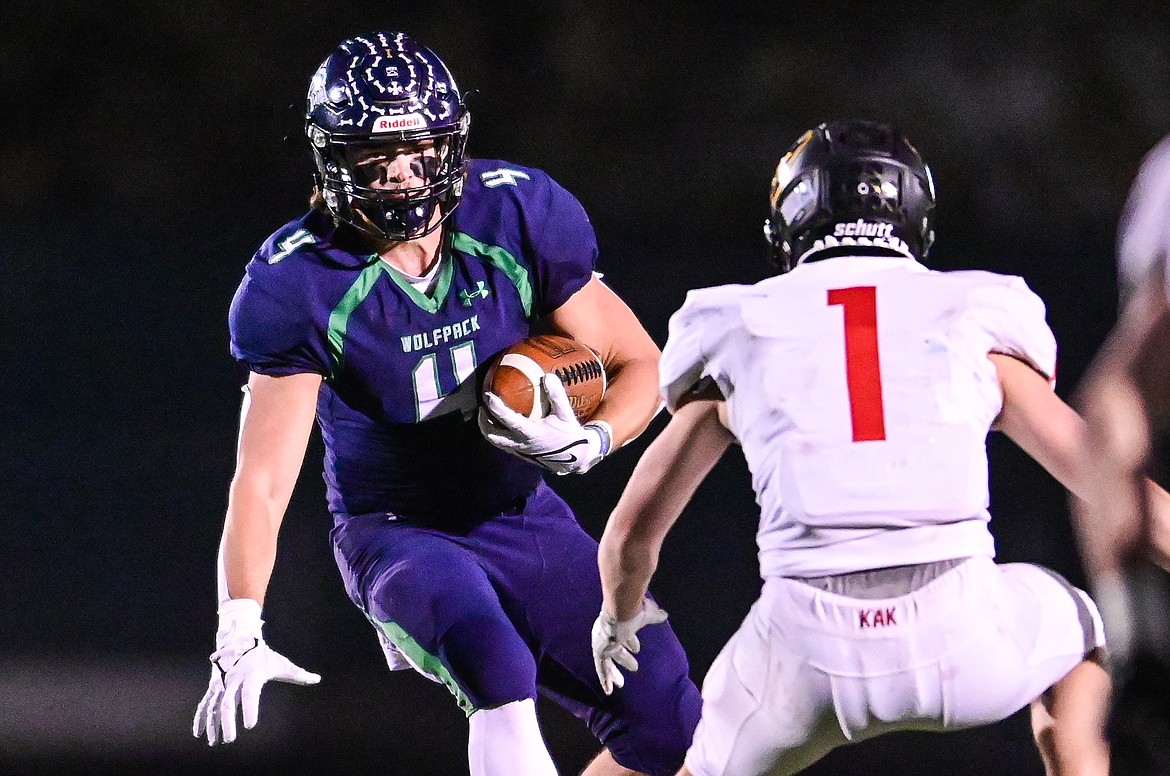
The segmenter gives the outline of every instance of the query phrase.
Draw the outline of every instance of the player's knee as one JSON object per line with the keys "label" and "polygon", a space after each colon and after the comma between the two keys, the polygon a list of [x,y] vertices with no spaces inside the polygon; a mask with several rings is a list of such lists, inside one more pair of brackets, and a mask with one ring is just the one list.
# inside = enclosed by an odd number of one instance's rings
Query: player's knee
{"label": "player's knee", "polygon": [[1032,703],[1031,714],[1034,739],[1049,776],[1103,776],[1108,772],[1109,755],[1103,732],[1105,711],[1108,700],[1109,680],[1103,668],[1090,659],[1075,666],[1065,677]]}
{"label": "player's knee", "polygon": [[495,599],[444,585],[433,585],[424,606],[417,598],[410,607],[396,606],[395,595],[401,595],[403,580],[401,576],[386,575],[370,587],[369,612],[375,620],[394,623],[413,643],[412,648],[432,658],[441,669],[430,674],[446,672],[473,709],[492,708],[513,702],[536,697],[536,664],[531,652]]}
{"label": "player's knee", "polygon": [[501,617],[483,616],[466,616],[451,625],[440,641],[440,658],[459,679],[476,708],[495,708],[505,704],[536,697],[536,663],[526,645],[508,620]]}
{"label": "player's knee", "polygon": [[609,728],[599,736],[620,765],[653,776],[673,776],[682,765],[699,719],[701,700],[697,689],[684,673],[669,684],[659,686],[650,691],[629,686],[617,692],[624,693],[640,693],[641,702],[632,707],[627,706],[611,718]]}
{"label": "player's knee", "polygon": [[674,725],[664,726],[649,724],[640,724],[609,738],[606,744],[614,759],[621,766],[651,776],[674,776],[682,765],[693,734],[687,734],[682,726]]}

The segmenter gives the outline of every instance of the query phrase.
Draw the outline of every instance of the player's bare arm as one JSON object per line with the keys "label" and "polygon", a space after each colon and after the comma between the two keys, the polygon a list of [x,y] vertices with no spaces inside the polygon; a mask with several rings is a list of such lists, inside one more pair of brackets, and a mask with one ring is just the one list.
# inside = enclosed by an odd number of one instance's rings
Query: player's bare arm
{"label": "player's bare arm", "polygon": [[237,734],[237,716],[241,710],[245,728],[257,725],[261,690],[269,680],[314,685],[321,677],[299,667],[266,645],[262,635],[261,605],[274,566],[278,531],[305,454],[321,377],[312,373],[270,377],[252,373],[245,391],[237,452],[237,469],[229,491],[229,504],[220,551],[221,572],[219,618],[209,686],[198,706],[192,730],[196,737],[206,736],[209,744],[233,742]]}
{"label": "player's bare arm", "polygon": [[236,472],[231,484],[222,547],[228,598],[250,598],[262,604],[275,560],[278,532],[303,461],[314,418],[318,390],[322,379],[319,375],[306,373],[275,377],[251,373],[242,410]]}
{"label": "player's bare arm", "polygon": [[1088,422],[1088,452],[1094,462],[1089,498],[1074,508],[1087,565],[1094,579],[1120,574],[1119,562],[1138,553],[1145,532],[1151,545],[1140,550],[1150,552],[1154,561],[1170,571],[1170,525],[1166,494],[1144,480],[1152,446],[1151,429],[1165,424],[1170,404],[1170,376],[1162,365],[1161,355],[1170,345],[1170,312],[1160,271],[1154,271],[1138,288],[1081,385],[1076,402]]}
{"label": "player's bare arm", "polygon": [[[1096,447],[1091,431],[1080,414],[1052,391],[1044,377],[1025,363],[1007,355],[993,353],[988,357],[995,363],[1004,395],[1004,405],[997,423],[997,428],[1005,433],[1078,498],[1087,499],[1092,496],[1101,468],[1115,466],[1117,460],[1106,460],[1106,452]],[[1170,518],[1165,506],[1167,494],[1147,479],[1142,473],[1140,477],[1140,490],[1158,505],[1159,520],[1163,522]],[[1136,444],[1132,438],[1127,444]]]}
{"label": "player's bare arm", "polygon": [[642,433],[659,407],[657,370],[660,351],[629,307],[597,277],[593,278],[547,318],[552,330],[584,342],[597,352],[605,365],[608,381],[606,393],[592,419],[607,422],[612,429],[614,449]]}
{"label": "player's bare arm", "polygon": [[996,367],[1003,394],[1003,405],[996,427],[1001,430],[1069,490],[1080,497],[1086,493],[1085,449],[1086,439],[1085,425],[1081,417],[1053,391],[1046,377],[1021,360],[1003,354],[993,353],[988,356]]}
{"label": "player's bare arm", "polygon": [[555,375],[545,375],[543,385],[550,407],[550,414],[534,422],[512,410],[498,397],[487,394],[479,418],[480,430],[490,443],[559,474],[585,473],[610,453],[642,432],[658,409],[657,384],[659,351],[630,309],[595,276],[547,316],[552,330],[588,345],[598,354],[606,371],[608,385],[601,401],[584,426],[576,416],[562,384]]}
{"label": "player's bare arm", "polygon": [[666,615],[647,595],[648,584],[658,562],[662,541],[697,488],[734,439],[721,417],[722,400],[694,399],[677,410],[667,428],[652,443],[639,462],[623,494],[609,520],[598,550],[603,594],[602,610],[593,625],[591,637],[594,663],[603,691],[608,694],[625,683],[619,667],[632,671],[639,670],[635,655],[641,650],[637,630],[666,620]]}
{"label": "player's bare arm", "polygon": [[664,538],[698,487],[734,439],[719,418],[720,401],[704,399],[689,402],[676,411],[668,426],[651,444],[638,463],[624,492],[610,517],[600,543],[599,558],[603,589],[603,612],[618,620],[627,620],[639,611],[651,577],[656,567]]}

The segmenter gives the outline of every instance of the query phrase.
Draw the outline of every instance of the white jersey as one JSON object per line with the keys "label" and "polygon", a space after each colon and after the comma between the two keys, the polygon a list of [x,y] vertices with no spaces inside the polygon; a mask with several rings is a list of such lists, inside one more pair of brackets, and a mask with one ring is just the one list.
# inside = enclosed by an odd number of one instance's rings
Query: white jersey
{"label": "white jersey", "polygon": [[[1144,159],[1130,191],[1120,223],[1118,238],[1118,280],[1123,300],[1131,296],[1135,288],[1158,266],[1163,272],[1170,272],[1170,137],[1167,137],[1151,150]],[[1170,291],[1170,277],[1166,277],[1165,287]]]}
{"label": "white jersey", "polygon": [[1051,379],[1055,371],[1056,342],[1045,320],[1044,305],[1020,278],[985,272],[937,272],[904,258],[838,257],[801,265],[789,273],[749,286],[726,286],[693,291],[672,319],[660,367],[662,393],[672,410],[683,395],[705,379],[713,380],[727,400],[731,429],[741,443],[762,513],[758,539],[763,576],[817,576],[995,553],[989,529],[986,436],[1001,408],[1002,396],[996,370],[986,355],[996,351],[1020,358]]}

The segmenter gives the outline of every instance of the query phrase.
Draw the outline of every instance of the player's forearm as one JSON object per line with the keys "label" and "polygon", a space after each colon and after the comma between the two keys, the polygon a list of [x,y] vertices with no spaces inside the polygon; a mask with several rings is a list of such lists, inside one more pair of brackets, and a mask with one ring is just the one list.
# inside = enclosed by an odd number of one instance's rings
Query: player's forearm
{"label": "player's forearm", "polygon": [[662,544],[668,531],[681,513],[688,497],[672,498],[669,464],[674,450],[659,444],[669,430],[670,426],[649,448],[638,463],[624,492],[610,517],[600,543],[599,561],[603,590],[603,611],[620,621],[628,619],[639,612],[651,578],[656,569]]}
{"label": "player's forearm", "polygon": [[321,375],[305,373],[274,377],[252,373],[244,393],[236,472],[229,491],[229,500],[221,551],[224,590],[220,591],[221,598],[251,598],[262,602],[275,561],[277,534],[303,461],[312,424]]}
{"label": "player's forearm", "polygon": [[1144,417],[1135,383],[1125,371],[1112,369],[1108,363],[1103,363],[1090,377],[1081,395],[1087,426],[1086,474],[1087,491],[1074,513],[1080,535],[1084,560],[1091,577],[1095,579],[1118,575],[1126,558],[1133,554],[1141,538],[1146,486],[1144,470],[1149,448],[1149,436],[1145,424],[1138,419]]}
{"label": "player's forearm", "polygon": [[617,448],[641,434],[656,414],[660,405],[658,390],[658,350],[654,349],[607,365],[607,386],[605,395],[592,419],[605,421],[613,430],[613,449]]}
{"label": "player's forearm", "polygon": [[222,541],[221,554],[226,591],[220,591],[228,598],[250,598],[262,603],[274,568],[279,530],[288,500],[287,496],[260,488],[252,483],[242,483],[238,480],[233,483],[229,496],[229,503]]}
{"label": "player's forearm", "polygon": [[732,435],[718,420],[719,401],[695,401],[681,408],[639,461],[622,496],[608,521],[601,543],[599,562],[603,582],[603,610],[621,621],[641,611],[641,602],[657,564],[663,540],[699,486],[732,441]]}
{"label": "player's forearm", "polygon": [[1170,511],[1167,494],[1145,479],[1152,446],[1151,428],[1170,391],[1170,378],[1159,357],[1170,340],[1170,317],[1160,271],[1150,275],[1125,307],[1121,319],[1093,363],[1078,392],[1078,404],[1088,424],[1091,491],[1086,504],[1075,510],[1086,564],[1094,579],[1117,576],[1128,563],[1147,554],[1162,565],[1170,565]]}
{"label": "player's forearm", "polygon": [[656,570],[663,537],[659,537],[656,542],[643,539],[622,541],[612,537],[603,537],[599,551],[599,568],[601,575],[603,591],[602,611],[619,621],[629,620],[641,610],[642,602],[648,590],[650,580]]}
{"label": "player's forearm", "polygon": [[628,306],[595,276],[566,302],[548,315],[547,322],[552,332],[571,337],[585,343],[599,356],[606,370],[607,380],[606,394],[592,418],[608,423],[613,433],[613,448],[618,447],[634,438],[646,428],[659,407],[658,372],[659,349]]}

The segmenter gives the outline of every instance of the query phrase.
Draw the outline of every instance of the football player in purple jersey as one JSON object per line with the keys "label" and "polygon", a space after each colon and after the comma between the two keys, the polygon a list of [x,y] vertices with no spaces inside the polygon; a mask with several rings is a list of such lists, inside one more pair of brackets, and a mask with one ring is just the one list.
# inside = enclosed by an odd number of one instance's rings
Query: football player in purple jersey
{"label": "football player in purple jersey", "polygon": [[[654,658],[626,692],[608,695],[599,686],[586,636],[601,601],[595,543],[544,480],[545,471],[582,473],[644,429],[657,409],[657,348],[630,310],[594,273],[597,248],[592,226],[578,201],[541,170],[464,155],[470,117],[454,80],[439,56],[404,33],[378,33],[345,40],[319,67],[309,87],[306,130],[317,168],[312,210],[276,231],[251,260],[230,309],[231,353],[248,368],[237,460],[220,551],[219,626],[209,688],[197,711],[193,732],[213,743],[234,741],[241,707],[245,727],[256,725],[261,687],[270,679],[308,685],[320,680],[267,646],[261,633],[263,600],[275,560],[278,531],[316,418],[326,447],[324,466],[335,556],[350,599],[370,620],[392,669],[411,667],[446,686],[469,718],[469,770],[474,776],[555,774],[555,767],[538,731],[534,701],[539,690],[585,722],[605,747],[586,774],[672,774],[681,763],[697,722],[700,700],[678,640],[649,600],[643,646]],[[607,394],[591,422],[577,424],[556,378],[544,382],[554,413],[541,422],[482,414],[476,377],[495,354],[528,335],[539,322],[542,329],[576,338],[599,352],[610,378]]]}

